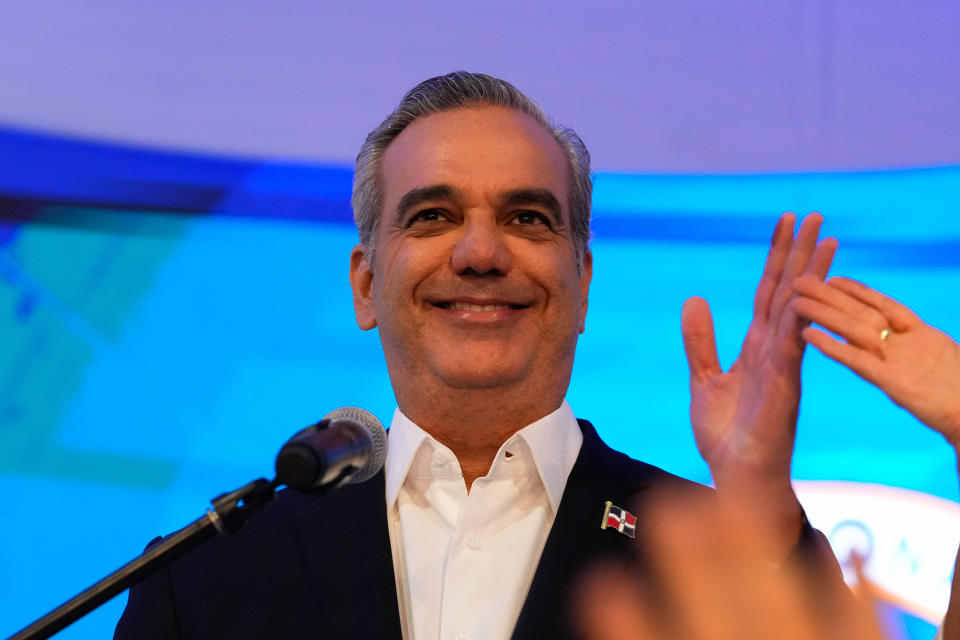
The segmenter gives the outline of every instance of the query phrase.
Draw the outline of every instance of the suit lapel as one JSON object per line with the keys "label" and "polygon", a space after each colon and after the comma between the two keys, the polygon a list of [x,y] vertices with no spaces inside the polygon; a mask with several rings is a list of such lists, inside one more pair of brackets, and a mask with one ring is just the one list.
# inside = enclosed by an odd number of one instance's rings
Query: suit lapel
{"label": "suit lapel", "polygon": [[[318,500],[295,516],[295,525],[310,584],[329,640],[346,640],[356,638],[398,639],[402,637],[386,511],[383,471],[367,482],[346,486]],[[579,421],[585,439],[566,485],[564,494],[513,635],[513,640],[522,640],[548,637],[555,640],[579,637],[572,626],[574,591],[579,574],[592,564],[608,560],[628,566],[640,548],[632,539],[611,529],[600,529],[605,500],[632,510],[639,491],[645,489],[650,478],[646,473],[637,473],[638,466],[652,469],[604,446],[590,423]],[[638,539],[643,526],[638,522]]]}
{"label": "suit lapel", "polygon": [[588,421],[579,421],[585,437],[580,453],[568,479],[560,505],[536,572],[513,634],[513,640],[540,638],[578,638],[573,627],[573,598],[578,577],[588,566],[607,560],[627,566],[637,553],[638,547],[634,540],[612,529],[604,530],[600,527],[606,500],[628,509],[634,492],[643,488],[643,482],[630,481],[622,471],[626,457],[605,447]]}
{"label": "suit lapel", "polygon": [[383,470],[369,481],[340,488],[319,500],[296,516],[296,528],[313,594],[323,614],[323,623],[330,640],[351,640],[355,638],[401,639],[401,632],[391,549],[386,516]]}

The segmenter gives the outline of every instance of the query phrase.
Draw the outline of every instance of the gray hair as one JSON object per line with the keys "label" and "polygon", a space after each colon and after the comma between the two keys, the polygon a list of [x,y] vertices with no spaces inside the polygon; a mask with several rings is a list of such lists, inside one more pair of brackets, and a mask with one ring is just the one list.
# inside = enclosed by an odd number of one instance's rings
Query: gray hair
{"label": "gray hair", "polygon": [[394,111],[368,135],[357,156],[351,201],[360,238],[372,267],[374,246],[383,204],[383,184],[380,167],[385,150],[396,137],[417,118],[458,108],[487,105],[514,109],[533,118],[552,134],[566,156],[570,169],[571,181],[569,201],[571,232],[578,263],[582,267],[590,237],[590,224],[592,187],[589,152],[582,140],[573,129],[553,123],[536,103],[508,82],[487,75],[458,71],[423,81],[408,92]]}

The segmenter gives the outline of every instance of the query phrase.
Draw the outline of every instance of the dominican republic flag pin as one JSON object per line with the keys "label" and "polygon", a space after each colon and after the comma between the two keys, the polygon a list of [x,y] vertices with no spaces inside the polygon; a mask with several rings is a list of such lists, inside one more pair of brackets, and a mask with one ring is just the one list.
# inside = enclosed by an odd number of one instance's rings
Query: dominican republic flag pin
{"label": "dominican republic flag pin", "polygon": [[601,528],[602,529],[612,528],[625,535],[635,539],[636,521],[636,516],[622,508],[614,505],[610,501],[606,501]]}

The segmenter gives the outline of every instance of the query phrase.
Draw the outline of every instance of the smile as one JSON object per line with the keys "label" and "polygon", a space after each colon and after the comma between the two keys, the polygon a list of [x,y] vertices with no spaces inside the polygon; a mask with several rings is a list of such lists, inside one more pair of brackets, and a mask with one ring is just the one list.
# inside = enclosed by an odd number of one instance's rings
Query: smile
{"label": "smile", "polygon": [[523,305],[503,304],[479,304],[457,301],[452,302],[446,302],[436,303],[436,306],[446,309],[456,311],[469,311],[484,312],[505,310],[514,309],[522,309]]}

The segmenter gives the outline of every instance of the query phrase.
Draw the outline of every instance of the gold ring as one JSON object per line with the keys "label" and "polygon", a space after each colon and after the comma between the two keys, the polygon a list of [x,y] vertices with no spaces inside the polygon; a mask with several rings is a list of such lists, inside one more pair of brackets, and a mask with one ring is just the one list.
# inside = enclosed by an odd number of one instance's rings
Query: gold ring
{"label": "gold ring", "polygon": [[886,341],[890,335],[891,333],[891,329],[889,328],[884,328],[880,333],[880,340],[882,341]]}

